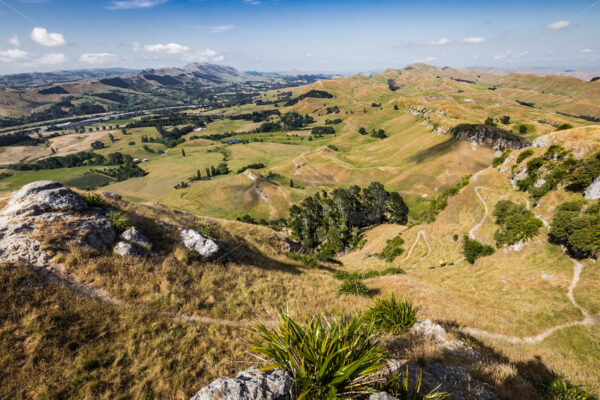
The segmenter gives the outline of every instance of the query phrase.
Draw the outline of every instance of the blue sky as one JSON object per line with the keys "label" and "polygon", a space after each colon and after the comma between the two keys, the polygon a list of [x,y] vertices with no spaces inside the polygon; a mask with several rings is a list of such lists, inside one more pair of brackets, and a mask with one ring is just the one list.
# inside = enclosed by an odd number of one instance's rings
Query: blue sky
{"label": "blue sky", "polygon": [[420,62],[458,67],[485,66],[506,68],[542,66],[582,69],[600,67],[600,0],[526,1],[406,1],[230,0],[0,0],[0,73],[121,66],[135,68],[181,66],[191,62],[209,62],[230,65],[242,70],[279,71],[291,70],[353,72],[378,70]]}

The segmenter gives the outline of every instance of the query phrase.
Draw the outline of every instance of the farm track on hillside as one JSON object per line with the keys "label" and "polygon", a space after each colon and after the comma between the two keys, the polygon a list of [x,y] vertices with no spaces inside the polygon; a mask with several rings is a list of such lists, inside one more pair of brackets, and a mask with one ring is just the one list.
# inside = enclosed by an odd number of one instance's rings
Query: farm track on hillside
{"label": "farm track on hillside", "polygon": [[[573,273],[573,277],[568,288],[567,296],[570,302],[583,316],[583,320],[560,324],[545,330],[535,336],[520,337],[488,332],[480,329],[468,327],[464,327],[458,328],[461,332],[475,336],[484,337],[503,341],[515,344],[521,343],[526,344],[535,344],[541,342],[554,333],[559,330],[575,326],[591,326],[600,323],[600,316],[593,316],[585,309],[577,303],[574,296],[574,292],[579,282],[584,265],[578,261],[569,257],[574,262]],[[480,189],[495,190],[484,186],[475,186],[474,191],[484,207],[484,215],[481,220],[472,227],[469,231],[469,236],[475,240],[475,231],[481,227],[488,216],[488,209],[487,204],[479,192]],[[402,261],[408,260],[421,235],[426,242],[429,249],[428,253],[410,267],[413,267],[422,261],[432,253],[432,247],[426,232],[422,230],[420,230],[406,257]],[[534,213],[536,217],[542,220],[544,226],[549,227],[549,223],[542,217]],[[530,209],[530,201],[525,197],[526,207]],[[465,260],[464,257],[452,263],[452,265],[456,264]],[[566,249],[563,249],[566,255]]]}

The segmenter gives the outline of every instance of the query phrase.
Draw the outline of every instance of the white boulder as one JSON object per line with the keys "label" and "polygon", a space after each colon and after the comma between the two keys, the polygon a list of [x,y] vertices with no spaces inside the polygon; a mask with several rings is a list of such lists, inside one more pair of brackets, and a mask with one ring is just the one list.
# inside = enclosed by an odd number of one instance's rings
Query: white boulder
{"label": "white boulder", "polygon": [[262,372],[255,368],[251,368],[241,372],[234,378],[220,378],[203,388],[189,400],[291,400],[290,393],[293,381],[291,376],[285,371],[278,369],[272,371]]}
{"label": "white boulder", "polygon": [[600,197],[600,177],[596,177],[595,179],[589,187],[585,190],[584,194],[584,198],[587,200],[592,200],[599,199]]}

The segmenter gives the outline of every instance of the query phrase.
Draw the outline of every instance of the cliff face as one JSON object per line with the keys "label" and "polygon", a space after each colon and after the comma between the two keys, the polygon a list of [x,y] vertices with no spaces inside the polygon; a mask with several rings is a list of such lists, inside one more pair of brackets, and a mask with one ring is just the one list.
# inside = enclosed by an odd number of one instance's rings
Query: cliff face
{"label": "cliff face", "polygon": [[485,144],[497,150],[503,150],[509,148],[516,150],[531,146],[532,144],[530,141],[520,136],[508,131],[496,127],[479,124],[459,124],[450,130],[450,133],[454,135],[457,139],[463,139],[477,142],[479,144]]}

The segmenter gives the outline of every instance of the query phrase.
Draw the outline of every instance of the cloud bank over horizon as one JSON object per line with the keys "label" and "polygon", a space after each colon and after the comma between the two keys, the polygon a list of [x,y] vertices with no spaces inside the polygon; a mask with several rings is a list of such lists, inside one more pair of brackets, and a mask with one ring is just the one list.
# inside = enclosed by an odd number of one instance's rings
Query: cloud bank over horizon
{"label": "cloud bank over horizon", "polygon": [[87,68],[91,66],[145,68],[179,66],[192,62],[222,63],[244,70],[273,71],[291,70],[348,72],[376,70],[419,62],[465,67],[474,65],[501,68],[544,66],[551,67],[592,68],[599,66],[600,28],[596,22],[600,16],[600,8],[585,1],[574,0],[568,4],[560,1],[486,2],[465,1],[451,4],[438,0],[415,4],[386,0],[374,3],[360,0],[318,2],[314,0],[103,0],[96,2],[82,2],[74,0],[46,0],[42,2],[6,0],[11,7],[0,5],[0,54],[0,74],[39,70]]}

